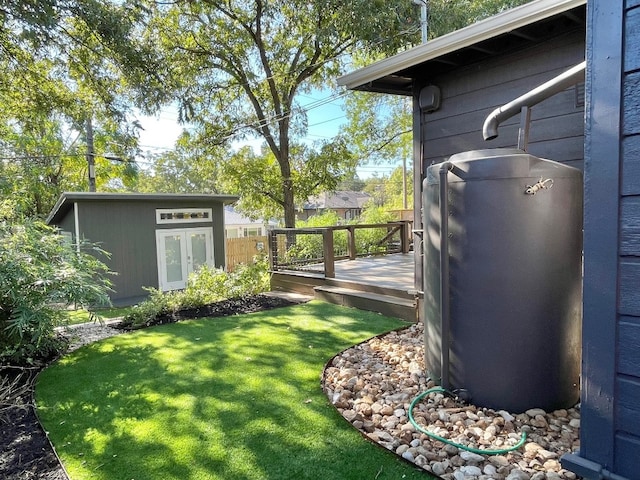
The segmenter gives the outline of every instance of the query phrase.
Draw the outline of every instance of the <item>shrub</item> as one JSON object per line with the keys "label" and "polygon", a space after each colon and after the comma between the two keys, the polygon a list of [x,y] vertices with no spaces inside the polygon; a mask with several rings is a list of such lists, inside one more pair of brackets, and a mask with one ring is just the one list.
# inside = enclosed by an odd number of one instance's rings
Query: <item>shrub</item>
{"label": "shrub", "polygon": [[173,313],[181,309],[198,307],[214,303],[221,300],[257,294],[269,290],[270,286],[267,260],[265,255],[254,258],[253,264],[240,264],[233,272],[228,273],[220,269],[204,266],[189,277],[187,287],[181,291],[162,292],[153,288],[146,289],[150,292],[149,298],[134,307],[130,313],[123,318],[123,325],[127,327],[140,326],[148,323],[160,315]]}
{"label": "shrub", "polygon": [[[388,232],[386,228],[373,228],[371,229],[361,229],[356,237],[356,249],[359,254],[367,254],[382,253],[386,251],[386,245],[380,243],[384,239]],[[390,222],[394,220],[393,214],[388,212],[382,207],[370,206],[364,210],[359,220],[360,224],[382,224]]]}
{"label": "shrub", "polygon": [[[291,244],[287,250],[285,261],[302,259],[311,260],[322,259],[323,255],[323,238],[321,234],[299,234],[295,235],[295,242]],[[320,214],[312,216],[305,221],[298,221],[295,228],[310,228],[334,226],[344,223],[335,211],[329,210]],[[346,252],[347,248],[347,232],[339,230],[334,232],[334,252]]]}
{"label": "shrub", "polygon": [[22,365],[35,363],[56,353],[62,346],[61,341],[55,334],[54,328],[66,319],[65,310],[72,305],[79,305],[87,308],[110,304],[108,294],[110,283],[107,276],[109,268],[88,252],[97,251],[106,254],[96,246],[88,242],[83,243],[80,250],[65,241],[56,229],[36,220],[29,220],[18,223],[0,219],[0,364],[12,363]]}

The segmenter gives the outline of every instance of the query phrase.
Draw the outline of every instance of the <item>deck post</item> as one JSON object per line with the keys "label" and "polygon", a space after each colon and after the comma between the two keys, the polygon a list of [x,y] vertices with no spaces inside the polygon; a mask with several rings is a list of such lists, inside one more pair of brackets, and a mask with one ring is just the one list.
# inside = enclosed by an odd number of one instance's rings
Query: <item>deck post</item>
{"label": "deck post", "polygon": [[350,225],[347,230],[348,250],[348,255],[350,260],[355,260],[357,256],[356,248],[355,235],[355,227]]}
{"label": "deck post", "polygon": [[323,230],[323,245],[324,267],[324,273],[326,278],[335,278],[335,267],[334,248],[333,229],[328,228]]}
{"label": "deck post", "polygon": [[410,223],[403,220],[401,230],[401,250],[403,254],[409,253],[410,245]]}

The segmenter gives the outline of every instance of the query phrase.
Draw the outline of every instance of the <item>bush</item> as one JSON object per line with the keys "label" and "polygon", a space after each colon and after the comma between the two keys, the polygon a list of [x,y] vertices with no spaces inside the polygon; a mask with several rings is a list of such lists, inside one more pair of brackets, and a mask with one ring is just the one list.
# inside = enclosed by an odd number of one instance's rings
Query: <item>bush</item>
{"label": "bush", "polygon": [[[358,219],[347,221],[341,220],[336,212],[329,210],[320,215],[314,215],[305,221],[301,221],[296,224],[296,228],[308,228],[355,224],[384,224],[395,220],[394,216],[383,208],[371,205],[366,208]],[[294,243],[288,248],[284,261],[305,260],[319,260],[323,258],[323,239],[321,234],[296,234]],[[358,229],[356,235],[356,254],[361,255],[384,253],[387,249],[387,245],[381,242],[388,233],[388,228],[376,228]],[[337,230],[333,232],[334,252],[338,256],[347,254],[348,236],[346,230]]]}
{"label": "bush", "polygon": [[[286,254],[285,261],[300,260],[300,259],[313,260],[322,259],[323,255],[323,238],[321,234],[304,234],[298,233],[295,237],[295,242],[288,247]],[[320,214],[314,215],[304,221],[298,221],[295,228],[310,228],[334,226],[344,223],[335,211],[328,210]],[[334,252],[346,252],[347,246],[347,232],[338,230],[334,232]]]}
{"label": "bush", "polygon": [[[356,237],[356,249],[359,254],[367,254],[384,253],[387,245],[381,244],[388,232],[386,228],[373,228],[371,229],[363,229],[359,231]],[[387,211],[382,207],[370,206],[364,210],[359,220],[360,224],[382,224],[390,222],[394,220],[393,214]]]}
{"label": "bush", "polygon": [[57,230],[40,221],[32,220],[16,223],[0,219],[0,364],[11,363],[21,365],[33,364],[58,352],[62,346],[61,341],[55,334],[54,328],[66,320],[65,310],[72,305],[79,305],[87,308],[110,304],[108,293],[110,282],[107,277],[108,268],[94,256],[83,252],[98,251],[104,254],[96,245],[87,242],[83,244],[80,252],[64,240]]}
{"label": "bush", "polygon": [[149,298],[134,307],[130,313],[123,318],[123,325],[127,327],[133,327],[147,324],[159,315],[175,313],[179,310],[189,308],[195,308],[214,303],[225,299],[253,295],[270,290],[267,258],[264,256],[254,258],[254,263],[239,265],[233,272],[228,273],[223,270],[205,266],[201,267],[197,272],[191,275],[186,288],[181,291],[162,292],[153,288],[146,289],[150,292]]}

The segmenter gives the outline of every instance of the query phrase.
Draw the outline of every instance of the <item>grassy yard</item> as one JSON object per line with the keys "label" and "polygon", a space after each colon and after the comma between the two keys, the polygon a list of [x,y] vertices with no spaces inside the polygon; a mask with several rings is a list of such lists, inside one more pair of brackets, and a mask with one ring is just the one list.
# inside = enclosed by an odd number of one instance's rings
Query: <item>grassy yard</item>
{"label": "grassy yard", "polygon": [[39,415],[72,479],[155,479],[355,479],[426,479],[430,476],[367,441],[334,411],[321,390],[320,377],[323,364],[339,351],[372,336],[402,326],[401,322],[375,314],[317,302],[252,314],[184,322],[146,329],[89,345],[60,360],[41,374],[35,391]]}
{"label": "grassy yard", "polygon": [[[98,316],[105,320],[122,317],[129,313],[133,307],[114,307],[110,308],[99,309],[95,312]],[[92,321],[90,317],[90,312],[84,309],[67,310],[67,323],[71,325],[89,322]]]}

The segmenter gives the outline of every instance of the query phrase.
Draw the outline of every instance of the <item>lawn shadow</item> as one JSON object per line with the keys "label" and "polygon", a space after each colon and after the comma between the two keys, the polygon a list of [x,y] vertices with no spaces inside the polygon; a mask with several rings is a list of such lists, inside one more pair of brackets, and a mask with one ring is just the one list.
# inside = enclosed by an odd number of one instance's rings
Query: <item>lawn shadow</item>
{"label": "lawn shadow", "polygon": [[247,315],[181,322],[122,335],[81,349],[43,372],[36,391],[41,418],[73,479],[156,478],[170,479],[211,478],[238,479],[310,478],[425,478],[422,473],[369,443],[340,417],[321,391],[320,378],[324,364],[339,351],[372,336],[403,325],[398,320],[318,302],[311,303]]}

